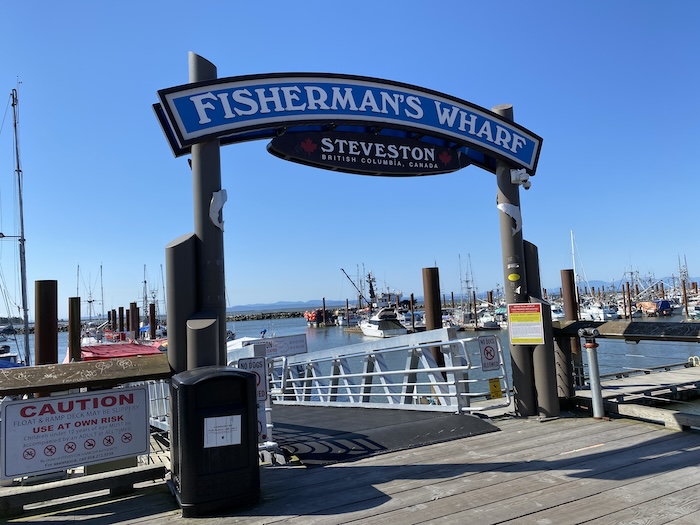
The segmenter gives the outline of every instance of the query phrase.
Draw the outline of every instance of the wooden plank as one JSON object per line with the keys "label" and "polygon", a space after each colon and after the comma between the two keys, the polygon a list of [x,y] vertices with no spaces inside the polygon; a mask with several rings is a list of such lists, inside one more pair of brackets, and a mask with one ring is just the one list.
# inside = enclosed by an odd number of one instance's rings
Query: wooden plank
{"label": "wooden plank", "polygon": [[166,353],[136,357],[88,361],[63,364],[56,364],[0,369],[0,396],[14,395],[39,391],[44,392],[55,392],[81,387],[110,387],[125,383],[153,379],[165,379],[171,377],[171,372]]}
{"label": "wooden plank", "polygon": [[[569,447],[575,447],[584,439],[604,440],[613,435],[621,439],[621,431],[603,422],[590,419],[568,419],[558,421],[556,432],[547,431],[549,423],[524,422],[519,420],[518,432],[492,433],[493,439],[488,439],[488,435],[482,435],[469,438],[469,462],[475,464],[488,461],[495,457],[505,461],[510,457],[527,458],[534,458],[542,451],[547,451],[565,444]],[[463,453],[464,440],[455,440],[431,446],[412,449],[382,456],[381,463],[384,467],[401,466],[405,473],[409,474],[414,471],[429,475],[431,469],[437,470],[452,462]],[[337,464],[338,469],[329,469],[309,480],[310,485],[326,485],[339,481],[344,482],[347,474],[339,470],[344,467],[351,468],[361,462]],[[267,487],[279,497],[289,491],[296,494],[300,488],[308,484],[306,479],[295,480],[291,485],[287,476],[283,476]],[[641,424],[625,428],[624,436],[648,436],[654,428]],[[376,480],[368,478],[362,483],[371,483]],[[357,473],[352,478],[357,481]]]}
{"label": "wooden plank", "polygon": [[677,517],[667,522],[667,525],[697,525],[700,521],[700,511],[696,511],[691,513],[684,516]]}
{"label": "wooden plank", "polygon": [[[417,508],[413,506],[411,515],[404,511],[390,516],[384,515],[380,518],[389,522],[403,522],[407,519],[444,524],[478,523],[482,525],[502,523],[524,516],[530,517],[542,513],[544,509],[554,509],[550,523],[581,523],[579,517],[569,511],[572,504],[584,505],[589,497],[635,481],[639,477],[647,476],[659,471],[671,472],[679,467],[688,465],[689,458],[676,453],[677,447],[669,445],[661,456],[642,459],[634,446],[613,456],[607,455],[603,461],[594,461],[595,469],[588,468],[584,465],[567,465],[560,471],[556,461],[547,467],[556,468],[556,472],[546,472],[533,468],[532,474],[513,480],[503,479],[499,475],[494,479],[492,485],[485,487],[480,479],[466,490],[431,501],[426,501]],[[357,520],[356,524],[381,523],[377,520]],[[626,457],[620,460],[619,454],[624,453]],[[538,522],[536,518],[532,518],[533,524]],[[616,463],[611,465],[613,459]]]}
{"label": "wooden plank", "polygon": [[685,413],[681,411],[626,403],[622,404],[614,403],[604,403],[605,410],[610,413],[647,421],[661,423],[670,429],[679,430],[686,430],[690,428],[700,428],[700,414]]}
{"label": "wooden plank", "polygon": [[[560,463],[580,461],[590,453],[588,447],[597,445],[602,439],[593,432],[587,436],[573,437],[569,440],[548,443],[538,446],[533,443],[538,440],[535,436],[523,443],[524,449],[509,454],[491,450],[492,446],[483,439],[478,447],[473,446],[471,440],[444,443],[416,450],[416,457],[394,464],[394,455],[348,464],[340,468],[352,471],[334,482],[327,482],[320,486],[309,486],[286,497],[278,494],[275,503],[265,509],[267,515],[290,515],[289,509],[294,505],[303,517],[298,520],[290,519],[290,523],[318,524],[327,523],[328,515],[324,510],[332,509],[342,513],[343,521],[362,519],[361,523],[384,523],[403,522],[408,518],[404,514],[406,508],[430,506],[432,501],[449,497],[467,487],[483,489],[489,494],[498,494],[502,483],[530,475],[533,460],[537,466],[543,456]],[[440,452],[443,462],[440,466],[427,461],[423,452],[428,448]],[[648,433],[638,434],[624,445],[633,448],[649,439]],[[412,515],[429,521],[433,515],[424,516],[422,511],[412,511]],[[620,431],[610,426],[611,430],[610,440]],[[347,494],[353,494],[353,502],[347,503]],[[371,467],[366,470],[362,466],[371,462]],[[426,479],[431,480],[426,491]],[[464,458],[465,448],[470,450]],[[566,459],[560,459],[563,452]],[[476,448],[477,454],[471,452]]]}
{"label": "wooden plank", "polygon": [[700,486],[700,470],[696,467],[688,467],[649,476],[637,481],[611,489],[602,491],[592,496],[582,499],[567,506],[567,513],[571,517],[562,519],[561,511],[552,508],[531,515],[534,520],[553,520],[557,523],[579,523],[584,521],[588,524],[643,523],[650,525],[656,523],[665,523],[674,518],[679,518],[700,510],[700,503],[697,499]]}
{"label": "wooden plank", "polygon": [[[619,512],[624,522],[628,497],[634,497],[652,510],[656,497],[668,508],[678,500],[688,516],[699,516],[686,497],[698,491],[697,459],[700,444],[695,433],[670,432],[659,426],[628,420],[599,421],[588,418],[563,418],[542,424],[515,418],[502,421],[501,431],[362,459],[354,462],[314,468],[262,468],[262,502],[249,509],[231,510],[223,516],[197,519],[198,525],[205,525],[230,521],[245,525],[265,523],[316,524],[419,523],[490,523],[501,521],[567,523],[575,520],[579,508],[591,507],[591,520]],[[48,502],[22,517],[22,522],[33,523],[88,519],[92,525],[127,523],[169,524],[182,518],[173,497],[159,489],[137,501],[130,499],[53,506]],[[675,514],[670,514],[679,525],[692,523]],[[605,500],[609,497],[616,506],[606,513]]]}
{"label": "wooden plank", "polygon": [[28,486],[9,487],[0,489],[0,516],[6,516],[21,513],[23,506],[27,504],[107,489],[121,493],[135,484],[142,481],[157,479],[163,479],[165,475],[165,468],[161,465],[149,465],[116,470],[98,474]]}

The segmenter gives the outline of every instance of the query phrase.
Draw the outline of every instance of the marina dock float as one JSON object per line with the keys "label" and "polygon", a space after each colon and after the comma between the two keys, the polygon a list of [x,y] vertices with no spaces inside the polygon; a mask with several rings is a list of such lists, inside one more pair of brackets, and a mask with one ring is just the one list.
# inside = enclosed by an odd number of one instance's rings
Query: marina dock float
{"label": "marina dock float", "polygon": [[[672,369],[641,371],[606,379],[601,384],[601,391],[605,413],[660,423],[677,430],[695,429],[700,431],[700,404],[698,400],[700,389],[700,366],[689,366]],[[592,393],[590,389],[577,389],[575,402],[590,409]]]}
{"label": "marina dock float", "polygon": [[[552,523],[668,523],[684,525],[700,523],[700,435],[694,431],[676,431],[660,425],[626,418],[593,419],[585,412],[567,412],[554,419],[520,418],[504,412],[485,420],[474,416],[454,416],[472,421],[481,432],[471,435],[467,432],[428,444],[410,443],[410,435],[391,443],[391,410],[386,410],[385,431],[368,432],[380,419],[373,414],[361,419],[343,416],[345,408],[302,407],[293,429],[300,444],[305,438],[322,447],[324,439],[340,448],[346,447],[348,434],[358,443],[364,438],[382,449],[381,453],[361,454],[359,459],[313,465],[301,463],[261,466],[262,501],[250,507],[233,510],[212,518],[184,518],[165,481],[159,480],[135,484],[135,492],[113,497],[105,491],[27,505],[22,515],[6,520],[10,523],[39,523],[86,522],[92,525],[149,523],[155,525],[169,523],[312,524],[429,523],[441,524]],[[422,418],[426,415],[406,410],[394,434],[408,434],[413,417]],[[453,423],[447,419],[433,422],[438,434]],[[288,411],[284,418],[294,417]]]}

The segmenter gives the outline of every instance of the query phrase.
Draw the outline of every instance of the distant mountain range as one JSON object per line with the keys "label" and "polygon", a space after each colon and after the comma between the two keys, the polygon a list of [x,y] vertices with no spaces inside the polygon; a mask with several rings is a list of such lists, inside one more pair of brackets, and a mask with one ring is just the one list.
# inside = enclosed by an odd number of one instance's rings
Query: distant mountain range
{"label": "distant mountain range", "polygon": [[[234,313],[268,311],[303,310],[307,310],[320,307],[324,304],[322,299],[317,300],[301,301],[280,301],[273,303],[255,303],[243,305],[237,305],[227,308],[227,312]],[[598,290],[604,287],[607,291],[611,285],[610,281],[592,280],[587,282],[586,286]],[[332,309],[340,308],[346,306],[346,300],[332,300],[326,299],[325,304],[327,308]],[[555,287],[544,287],[550,296],[558,296],[561,286],[560,284]],[[664,282],[667,293],[675,279],[671,277],[666,277],[658,280]],[[477,294],[479,299],[484,299],[487,294],[486,290]],[[414,296],[415,301],[419,303],[423,303],[423,296]],[[696,278],[691,277],[689,282],[699,282],[700,278]],[[351,307],[355,305],[356,300],[351,298],[350,303]],[[447,300],[451,301],[451,294],[447,294]],[[458,300],[458,294],[455,293],[455,301]],[[679,279],[676,276],[675,281]]]}
{"label": "distant mountain range", "polygon": [[[281,301],[273,303],[257,303],[242,305],[237,305],[227,308],[227,313],[236,313],[266,311],[304,310],[319,308],[323,306],[323,299],[318,300],[300,301]],[[347,301],[343,300],[331,300],[325,299],[326,308],[332,309],[340,307],[345,307]],[[349,305],[353,306],[356,301],[351,301]]]}

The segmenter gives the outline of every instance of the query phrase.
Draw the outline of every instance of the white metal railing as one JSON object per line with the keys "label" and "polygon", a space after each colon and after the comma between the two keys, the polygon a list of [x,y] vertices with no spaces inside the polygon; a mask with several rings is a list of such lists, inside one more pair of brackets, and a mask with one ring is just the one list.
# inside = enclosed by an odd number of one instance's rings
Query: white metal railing
{"label": "white metal railing", "polygon": [[169,394],[170,380],[159,380],[157,381],[147,381],[149,396],[149,422],[151,426],[164,431],[169,431]]}
{"label": "white metal railing", "polygon": [[[354,406],[467,413],[505,407],[511,405],[511,391],[504,361],[504,354],[499,337],[493,338],[496,345],[498,366],[497,370],[483,371],[478,337],[472,337],[457,339],[455,330],[451,328],[401,336],[316,352],[267,359],[273,413],[275,405]],[[150,425],[166,432],[169,428],[169,381],[149,381],[150,413]],[[441,355],[445,366],[439,366],[433,355]],[[249,357],[253,351],[252,345],[247,354],[243,353],[238,357]],[[232,359],[229,363],[235,366],[238,359]]]}
{"label": "white metal railing", "polygon": [[[378,348],[376,343],[358,345],[268,360],[273,404],[331,406],[359,406],[381,408],[465,412],[481,411],[510,405],[510,391],[500,339],[494,338],[497,349],[498,369],[491,372],[482,371],[478,337],[455,339],[440,336],[447,330],[436,330],[438,337],[426,337],[424,342],[411,341],[411,335],[388,339],[383,347]],[[445,366],[439,366],[434,355],[441,355]]]}

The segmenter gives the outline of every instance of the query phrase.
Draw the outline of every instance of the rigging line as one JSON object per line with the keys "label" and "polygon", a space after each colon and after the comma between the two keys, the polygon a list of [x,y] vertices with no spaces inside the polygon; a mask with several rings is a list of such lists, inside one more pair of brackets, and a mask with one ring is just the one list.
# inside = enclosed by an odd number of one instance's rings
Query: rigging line
{"label": "rigging line", "polygon": [[11,106],[12,97],[11,94],[9,98],[8,96],[8,101],[4,112],[2,121],[0,123],[0,135],[2,135],[2,130],[3,130],[6,119],[9,112],[9,109]]}
{"label": "rigging line", "polygon": [[[11,298],[7,286],[4,271],[3,273],[2,268],[0,265],[0,284],[2,287],[2,294],[8,318],[12,318],[10,303]],[[12,306],[13,308],[18,306],[16,302],[12,299]]]}

